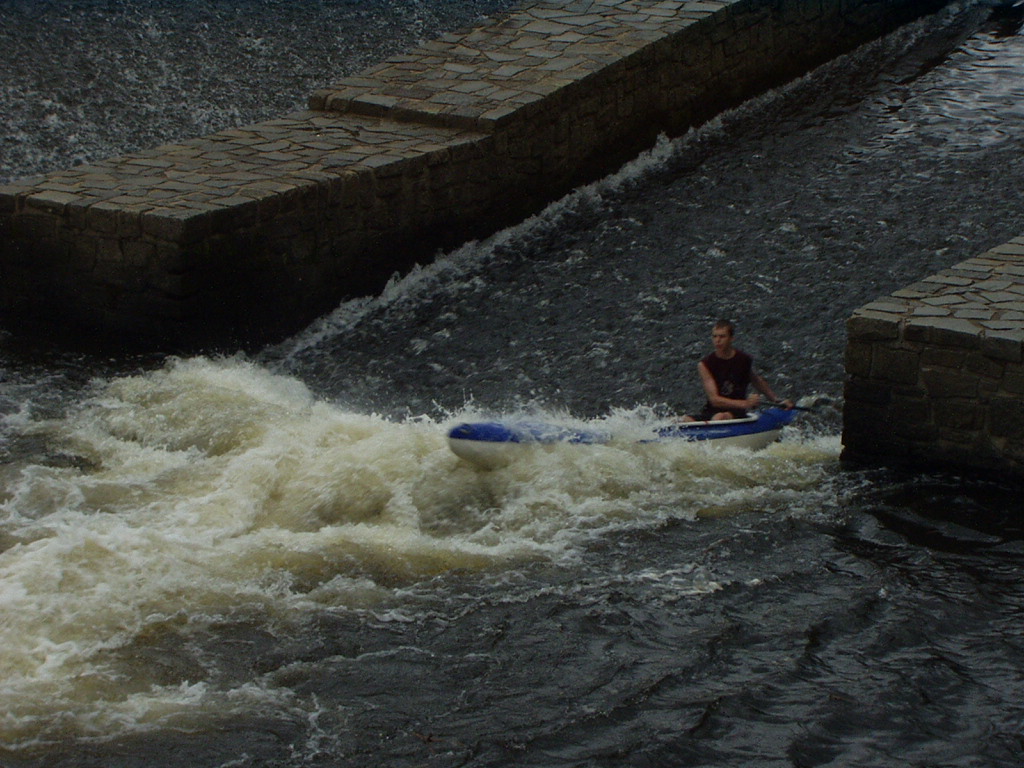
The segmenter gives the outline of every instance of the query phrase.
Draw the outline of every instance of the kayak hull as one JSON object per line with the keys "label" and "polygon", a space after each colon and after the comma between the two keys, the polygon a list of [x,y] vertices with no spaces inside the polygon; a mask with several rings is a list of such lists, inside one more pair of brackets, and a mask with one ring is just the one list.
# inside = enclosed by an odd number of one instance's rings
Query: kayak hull
{"label": "kayak hull", "polygon": [[[459,424],[448,431],[449,448],[459,457],[479,467],[491,469],[507,465],[519,453],[532,447],[557,444],[598,445],[616,442],[614,433],[597,430],[577,429],[548,423],[491,421]],[[683,422],[652,429],[650,437],[630,440],[636,443],[668,443],[680,441],[759,451],[780,438],[783,429],[794,417],[795,411],[771,408],[741,419],[703,422]]]}

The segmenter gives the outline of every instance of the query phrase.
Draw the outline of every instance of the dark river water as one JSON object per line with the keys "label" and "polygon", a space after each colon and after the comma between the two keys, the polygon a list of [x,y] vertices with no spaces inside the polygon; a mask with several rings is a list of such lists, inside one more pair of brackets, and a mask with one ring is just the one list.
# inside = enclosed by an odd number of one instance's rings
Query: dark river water
{"label": "dark river water", "polygon": [[[396,278],[378,295],[348,301],[295,336],[258,352],[167,359],[74,353],[29,345],[14,326],[0,330],[0,760],[4,768],[302,766],[1020,766],[1024,761],[1024,535],[1019,488],[953,475],[844,467],[839,463],[845,318],[859,305],[1024,232],[1024,10],[966,0],[639,156],[614,175],[576,191],[529,220]],[[413,43],[510,7],[510,2],[214,0],[0,0],[0,178],[10,179],[300,108],[310,90]],[[815,397],[817,403],[780,442],[759,453],[660,445],[560,446],[485,472],[459,461],[446,447],[444,429],[459,419],[520,413],[634,430],[701,403],[694,369],[717,316],[738,321],[738,341],[781,395]]]}

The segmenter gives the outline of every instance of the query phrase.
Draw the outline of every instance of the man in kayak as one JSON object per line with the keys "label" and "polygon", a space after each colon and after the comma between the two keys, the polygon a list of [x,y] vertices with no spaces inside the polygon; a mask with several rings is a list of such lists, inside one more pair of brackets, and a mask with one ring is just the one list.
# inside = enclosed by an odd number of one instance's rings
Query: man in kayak
{"label": "man in kayak", "polygon": [[[780,402],[768,383],[753,368],[753,357],[733,347],[734,327],[732,322],[720,319],[712,328],[712,339],[714,351],[700,361],[698,371],[708,400],[698,417],[683,416],[684,421],[702,421],[744,418],[749,410],[757,407],[761,401],[761,395],[787,409],[793,408],[793,403],[788,400]],[[760,394],[746,395],[749,386],[757,390]]]}

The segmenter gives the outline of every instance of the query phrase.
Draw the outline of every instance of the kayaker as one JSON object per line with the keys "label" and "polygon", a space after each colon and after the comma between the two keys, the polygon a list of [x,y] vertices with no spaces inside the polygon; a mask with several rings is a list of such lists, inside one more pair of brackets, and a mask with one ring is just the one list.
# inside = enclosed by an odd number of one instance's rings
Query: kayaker
{"label": "kayaker", "polygon": [[[793,403],[789,400],[780,401],[768,383],[753,368],[753,357],[733,346],[735,327],[729,320],[718,320],[712,330],[712,342],[715,349],[698,363],[698,371],[708,401],[698,416],[684,415],[683,421],[702,421],[744,418],[749,410],[756,408],[761,403],[761,395],[787,409],[792,409]],[[761,394],[747,395],[747,389],[751,386]]]}

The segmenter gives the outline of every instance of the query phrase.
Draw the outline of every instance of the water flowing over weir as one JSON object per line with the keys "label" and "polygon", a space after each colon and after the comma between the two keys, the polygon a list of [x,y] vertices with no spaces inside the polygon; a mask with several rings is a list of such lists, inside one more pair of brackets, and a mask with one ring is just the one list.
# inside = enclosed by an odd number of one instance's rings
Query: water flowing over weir
{"label": "water flowing over weir", "polygon": [[[867,300],[1020,233],[1024,126],[1018,119],[1024,58],[1019,16],[964,2],[860,50],[675,142],[663,142],[620,171],[485,242],[469,243],[390,285],[381,295],[346,303],[289,341],[255,354],[177,359],[97,358],[21,346],[12,327],[0,347],[0,762],[6,766],[725,765],[1020,765],[1024,659],[1019,634],[1024,537],[1016,490],[954,477],[839,470],[838,401],[842,386],[842,319]],[[779,392],[829,398],[780,443],[761,453],[718,453],[690,447],[567,446],[526,457],[501,470],[481,473],[454,458],[443,442],[444,425],[476,414],[531,413],[635,430],[698,399],[693,363],[707,347],[708,323],[720,314],[736,315],[741,338]]]}
{"label": "water flowing over weir", "polygon": [[220,341],[257,343],[295,330],[348,296],[378,290],[390,272],[431,256],[431,252],[511,224],[587,180],[603,176],[652,142],[660,130],[675,135],[874,36],[943,6],[946,0],[891,0],[887,3],[795,0],[778,9],[763,0],[553,0],[535,0],[497,22],[433,41],[311,94],[308,110],[0,187],[0,259],[5,267],[0,299],[7,322],[46,327],[58,310],[66,317],[65,331],[168,351],[194,350]]}

